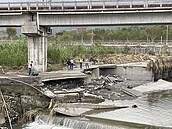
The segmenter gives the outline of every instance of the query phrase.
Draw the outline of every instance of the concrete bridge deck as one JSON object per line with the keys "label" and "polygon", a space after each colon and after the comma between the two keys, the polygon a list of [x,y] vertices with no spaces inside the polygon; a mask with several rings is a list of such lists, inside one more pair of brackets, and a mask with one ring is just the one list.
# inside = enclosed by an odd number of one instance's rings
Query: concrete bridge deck
{"label": "concrete bridge deck", "polygon": [[110,10],[117,10],[136,9],[148,9],[146,8],[152,9],[154,8],[155,9],[159,8],[164,9],[172,8],[172,2],[168,0],[153,1],[151,0],[111,0],[82,0],[78,1],[74,0],[58,0],[60,1],[55,1],[31,2],[0,2],[0,11],[3,12],[10,12],[23,11],[21,12],[30,11],[70,11],[77,11],[75,10],[84,11],[91,11],[100,10],[98,11],[105,10],[103,11]]}
{"label": "concrete bridge deck", "polygon": [[79,78],[83,78],[83,79],[87,77],[87,75],[82,72],[81,71],[80,69],[76,68],[73,70],[68,70],[70,71],[66,70],[63,70],[51,72],[47,72],[40,74],[40,75],[42,82],[54,80],[59,80],[68,79]]}
{"label": "concrete bridge deck", "polygon": [[[59,80],[68,79],[79,78],[83,79],[87,77],[87,75],[83,73],[82,73],[80,69],[76,68],[76,69],[68,71],[69,70],[63,70],[51,72],[40,73],[38,76],[29,76],[28,73],[13,73],[1,74],[0,77],[0,83],[1,81],[0,85],[2,83],[6,83],[9,81],[4,81],[6,78],[7,80],[14,79],[19,80],[29,83],[39,83],[47,81]],[[10,84],[10,81],[9,82]]]}

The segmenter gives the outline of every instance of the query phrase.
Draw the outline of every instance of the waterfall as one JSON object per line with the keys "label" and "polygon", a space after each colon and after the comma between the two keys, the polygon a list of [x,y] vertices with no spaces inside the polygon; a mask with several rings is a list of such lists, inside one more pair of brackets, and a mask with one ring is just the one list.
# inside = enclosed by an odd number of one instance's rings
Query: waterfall
{"label": "waterfall", "polygon": [[94,123],[88,120],[87,121],[85,120],[80,120],[68,118],[60,118],[56,117],[54,120],[55,124],[59,124],[59,123],[63,126],[68,127],[74,129],[116,129],[112,126],[110,126],[97,123]]}
{"label": "waterfall", "polygon": [[40,115],[36,117],[35,122],[27,124],[23,129],[32,129],[36,128],[39,129],[43,129],[43,128],[45,129],[45,125],[46,125],[46,129],[118,129],[118,128],[113,126],[101,124],[99,123],[95,123],[94,121],[94,123],[88,120],[84,120],[71,117],[70,118],[68,117],[64,117],[60,116],[52,117],[49,121],[49,123],[46,123],[49,118],[49,116],[44,115]]}

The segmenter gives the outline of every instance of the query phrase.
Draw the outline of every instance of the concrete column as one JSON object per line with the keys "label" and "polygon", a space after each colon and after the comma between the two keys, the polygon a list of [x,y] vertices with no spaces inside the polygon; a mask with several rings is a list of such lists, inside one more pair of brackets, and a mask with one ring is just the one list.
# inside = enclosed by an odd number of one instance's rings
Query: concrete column
{"label": "concrete column", "polygon": [[42,35],[40,36],[28,36],[28,63],[32,61],[33,61],[33,67],[40,72],[45,72],[47,69],[47,38],[46,29],[45,28],[41,29],[42,31]]}
{"label": "concrete column", "polygon": [[98,67],[92,70],[92,79],[96,79],[99,78],[99,68]]}
{"label": "concrete column", "polygon": [[164,0],[160,0],[160,7],[162,7],[163,1]]}

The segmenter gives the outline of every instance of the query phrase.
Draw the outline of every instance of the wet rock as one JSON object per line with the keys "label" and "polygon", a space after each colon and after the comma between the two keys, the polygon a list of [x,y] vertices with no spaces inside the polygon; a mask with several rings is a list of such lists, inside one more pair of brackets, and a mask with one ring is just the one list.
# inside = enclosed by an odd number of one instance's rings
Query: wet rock
{"label": "wet rock", "polygon": [[133,105],[132,108],[137,108],[138,106],[137,105]]}
{"label": "wet rock", "polygon": [[64,102],[65,103],[78,102],[80,99],[79,93],[67,93],[65,94],[57,94],[56,97],[56,101]]}

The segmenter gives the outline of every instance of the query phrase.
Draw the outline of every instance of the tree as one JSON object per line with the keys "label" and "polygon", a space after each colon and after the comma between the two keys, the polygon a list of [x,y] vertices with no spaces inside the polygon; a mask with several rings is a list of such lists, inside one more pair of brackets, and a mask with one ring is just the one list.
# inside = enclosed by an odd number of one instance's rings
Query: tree
{"label": "tree", "polygon": [[152,26],[148,28],[147,27],[146,31],[150,38],[153,43],[154,41],[158,36],[160,34],[157,34],[161,32],[161,28],[158,26]]}
{"label": "tree", "polygon": [[7,32],[8,38],[10,38],[15,37],[17,33],[16,28],[7,27],[6,30],[6,34]]}
{"label": "tree", "polygon": [[83,44],[84,35],[82,35],[86,32],[86,28],[84,27],[80,27],[76,29],[78,30],[78,31],[81,36],[81,43]]}

